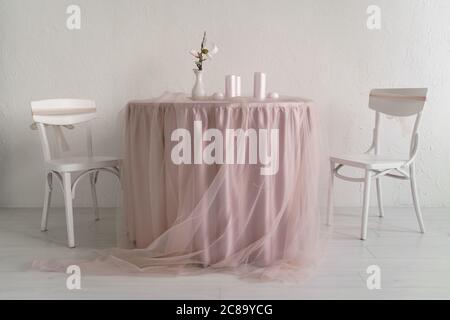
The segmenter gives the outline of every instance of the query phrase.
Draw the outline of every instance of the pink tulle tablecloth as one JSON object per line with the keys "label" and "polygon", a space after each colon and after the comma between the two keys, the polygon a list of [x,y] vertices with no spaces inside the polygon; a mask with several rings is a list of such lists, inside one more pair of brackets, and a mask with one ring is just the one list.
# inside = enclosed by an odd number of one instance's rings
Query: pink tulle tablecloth
{"label": "pink tulle tablecloth", "polygon": [[[282,98],[260,102],[247,98],[237,98],[227,101],[194,101],[182,94],[167,94],[155,100],[130,102],[125,111],[123,176],[124,208],[128,235],[139,250],[117,253],[117,257],[143,271],[152,269],[194,267],[201,269],[231,269],[265,273],[269,276],[287,268],[291,270],[313,263],[319,250],[319,212],[317,200],[320,158],[319,123],[317,110],[312,102],[301,98]],[[236,138],[232,147],[229,136],[245,133],[246,144]],[[211,143],[223,139],[223,147],[211,152]],[[262,155],[272,155],[270,165]],[[278,140],[273,140],[271,133],[278,131]],[[183,139],[184,150],[175,149]],[[213,164],[204,153],[213,156]],[[264,167],[273,169],[263,174]],[[185,134],[182,140],[178,130]],[[278,156],[275,148],[278,143]]]}

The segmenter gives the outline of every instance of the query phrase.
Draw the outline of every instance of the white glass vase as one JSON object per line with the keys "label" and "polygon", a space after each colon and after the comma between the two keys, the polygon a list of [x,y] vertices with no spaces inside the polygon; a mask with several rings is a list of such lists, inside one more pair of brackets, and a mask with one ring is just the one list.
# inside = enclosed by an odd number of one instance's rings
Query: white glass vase
{"label": "white glass vase", "polygon": [[197,98],[201,98],[206,96],[206,94],[203,81],[203,72],[197,69],[193,69],[194,72],[196,76],[196,80],[194,86],[192,90],[192,98],[197,99]]}

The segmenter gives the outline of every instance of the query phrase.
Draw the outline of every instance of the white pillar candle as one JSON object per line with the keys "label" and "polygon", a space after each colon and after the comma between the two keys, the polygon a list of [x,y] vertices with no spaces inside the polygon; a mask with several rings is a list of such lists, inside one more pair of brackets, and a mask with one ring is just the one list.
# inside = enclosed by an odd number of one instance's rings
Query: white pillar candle
{"label": "white pillar candle", "polygon": [[266,97],[266,74],[265,74],[261,72],[256,72],[254,75],[254,98],[258,100],[264,100]]}
{"label": "white pillar candle", "polygon": [[235,75],[228,75],[226,76],[225,85],[225,94],[226,98],[232,98],[236,96],[236,79]]}
{"label": "white pillar candle", "polygon": [[241,96],[241,78],[240,76],[236,76],[236,96],[239,97]]}

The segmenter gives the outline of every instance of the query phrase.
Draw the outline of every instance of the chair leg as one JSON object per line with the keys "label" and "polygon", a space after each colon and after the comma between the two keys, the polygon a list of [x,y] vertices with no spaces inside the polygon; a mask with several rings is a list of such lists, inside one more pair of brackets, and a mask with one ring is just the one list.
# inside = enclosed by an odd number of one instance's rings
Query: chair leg
{"label": "chair leg", "polygon": [[334,193],[333,195],[334,189],[334,174],[335,166],[334,162],[330,161],[331,170],[331,174],[329,184],[328,196],[327,213],[327,225],[330,226],[333,224],[334,206],[333,199]]}
{"label": "chair leg", "polygon": [[411,164],[410,169],[410,178],[411,188],[414,206],[421,233],[425,233],[425,229],[424,225],[423,218],[419,202],[416,179],[415,166],[414,164]]}
{"label": "chair leg", "polygon": [[52,173],[48,173],[46,178],[45,189],[45,193],[44,204],[41,221],[41,231],[43,232],[47,231],[48,212],[50,207],[51,202],[52,186]]}
{"label": "chair leg", "polygon": [[382,195],[381,180],[382,179],[378,178],[376,179],[377,197],[378,201],[379,215],[380,217],[384,217],[383,199]]}
{"label": "chair leg", "polygon": [[71,249],[75,247],[74,231],[73,212],[73,208],[71,178],[71,174],[67,172],[64,172],[63,175],[64,196],[65,204],[65,209],[67,229],[68,239],[68,245]]}
{"label": "chair leg", "polygon": [[370,192],[372,179],[370,170],[366,170],[365,174],[364,191],[364,199],[362,217],[361,236],[361,240],[366,240],[367,236],[367,230],[368,218],[370,199]]}
{"label": "chair leg", "polygon": [[99,213],[97,197],[96,190],[96,183],[98,172],[93,172],[95,173],[90,173],[91,194],[92,196],[93,206],[93,210],[95,218],[96,222],[97,221],[101,218],[99,218]]}

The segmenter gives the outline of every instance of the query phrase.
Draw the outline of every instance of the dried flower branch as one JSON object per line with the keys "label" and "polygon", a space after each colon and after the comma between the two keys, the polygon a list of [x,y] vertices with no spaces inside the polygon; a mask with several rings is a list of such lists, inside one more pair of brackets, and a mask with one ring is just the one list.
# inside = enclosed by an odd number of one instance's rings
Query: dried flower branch
{"label": "dried flower branch", "polygon": [[193,50],[190,51],[190,54],[194,56],[197,60],[195,62],[196,65],[198,70],[201,71],[203,70],[203,62],[209,59],[212,59],[213,55],[217,54],[219,50],[217,46],[213,44],[211,44],[212,46],[212,50],[208,49],[207,40],[206,36],[207,34],[205,30],[201,44],[200,50],[199,51]]}

